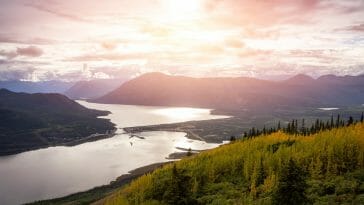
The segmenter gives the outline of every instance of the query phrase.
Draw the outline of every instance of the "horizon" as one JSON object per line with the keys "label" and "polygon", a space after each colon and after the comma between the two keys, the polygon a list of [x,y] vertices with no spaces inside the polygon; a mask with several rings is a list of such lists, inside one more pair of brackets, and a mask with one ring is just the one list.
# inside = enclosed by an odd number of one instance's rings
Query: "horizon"
{"label": "horizon", "polygon": [[[167,76],[176,77],[184,77],[201,79],[208,78],[248,78],[260,80],[272,81],[276,81],[276,82],[288,80],[294,78],[298,76],[305,76],[311,78],[315,80],[319,80],[320,78],[329,76],[338,77],[357,77],[364,76],[364,73],[363,73],[356,75],[341,75],[329,74],[317,76],[312,76],[308,74],[302,73],[301,73],[290,75],[275,76],[269,77],[262,77],[256,76],[258,77],[244,76],[195,76],[191,75],[173,74],[166,73],[162,72],[155,71],[153,72],[149,72],[145,73],[125,79],[125,77],[107,78],[108,79],[102,78],[95,78],[81,79],[70,81],[69,81],[65,79],[60,79],[40,80],[34,81],[30,79],[18,79],[4,80],[0,80],[0,82],[26,82],[33,83],[52,82],[56,82],[75,83],[84,81],[84,82],[96,80],[124,80],[128,81],[148,74],[162,74]],[[7,89],[5,88],[0,88],[1,89]]]}
{"label": "horizon", "polygon": [[99,79],[132,78],[148,72],[161,72],[172,75],[179,75],[195,77],[248,77],[277,80],[303,73],[314,78],[325,75],[351,76],[362,75],[364,70],[364,21],[358,19],[364,19],[364,0],[337,0],[333,1],[321,0],[299,1],[277,0],[266,1],[232,0],[187,0],[182,2],[177,0],[140,0],[131,2],[123,0],[93,1],[66,1],[54,0],[50,1],[0,0],[2,16],[0,38],[0,80],[48,81],[55,80],[75,82],[82,80]]}

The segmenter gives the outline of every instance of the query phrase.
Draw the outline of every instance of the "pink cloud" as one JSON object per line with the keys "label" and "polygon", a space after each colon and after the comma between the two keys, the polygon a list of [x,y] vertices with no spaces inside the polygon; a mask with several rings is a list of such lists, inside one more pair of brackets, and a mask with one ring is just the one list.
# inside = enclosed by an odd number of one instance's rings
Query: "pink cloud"
{"label": "pink cloud", "polygon": [[38,57],[42,55],[43,54],[43,50],[41,48],[34,46],[27,46],[29,47],[18,48],[14,51],[7,51],[1,50],[0,52],[0,56],[4,56],[9,59],[11,59],[15,58],[19,56],[36,57]]}
{"label": "pink cloud", "polygon": [[22,48],[17,48],[16,52],[18,55],[32,57],[38,57],[42,55],[43,54],[43,50],[38,47],[34,46],[30,46]]}

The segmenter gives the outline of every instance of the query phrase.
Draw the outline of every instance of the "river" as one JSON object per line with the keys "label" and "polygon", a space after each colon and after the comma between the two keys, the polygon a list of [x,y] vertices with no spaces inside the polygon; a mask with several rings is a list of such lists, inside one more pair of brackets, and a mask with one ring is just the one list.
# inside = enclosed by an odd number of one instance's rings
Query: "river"
{"label": "river", "polygon": [[9,156],[0,157],[0,205],[13,205],[45,199],[60,197],[74,193],[87,190],[94,187],[106,184],[133,169],[155,163],[168,161],[166,157],[180,148],[203,149],[210,149],[220,145],[201,141],[192,140],[185,137],[185,133],[177,132],[146,132],[137,134],[142,138],[132,137],[124,133],[123,128],[127,127],[181,122],[195,120],[205,120],[223,118],[227,116],[211,115],[209,109],[181,108],[138,106],[99,104],[77,101],[82,105],[89,108],[101,110],[108,110],[112,114],[102,117],[109,119],[118,127],[114,137],[69,147],[59,146],[31,151]]}

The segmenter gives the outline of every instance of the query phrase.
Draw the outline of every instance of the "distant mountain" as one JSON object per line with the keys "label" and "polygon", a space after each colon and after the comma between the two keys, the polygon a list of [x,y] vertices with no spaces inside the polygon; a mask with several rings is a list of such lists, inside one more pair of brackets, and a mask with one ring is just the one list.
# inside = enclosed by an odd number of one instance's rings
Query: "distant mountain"
{"label": "distant mountain", "polygon": [[90,135],[97,133],[105,133],[109,130],[113,130],[113,124],[105,119],[96,118],[99,116],[108,114],[108,112],[88,109],[60,94],[35,94],[17,93],[4,89],[0,89],[0,155],[6,155],[43,147],[64,144],[76,143],[86,139]]}
{"label": "distant mountain", "polygon": [[292,106],[297,107],[304,106],[308,107],[325,106],[336,106],[359,105],[364,102],[364,76],[338,77],[327,77],[317,80],[305,75],[298,75],[286,80],[277,82],[244,77],[230,78],[195,78],[179,76],[171,76],[160,73],[149,73],[127,82],[117,89],[93,101],[103,103],[127,104],[144,105],[180,106],[202,107],[224,109],[242,109],[246,108],[255,109],[270,109],[285,106]]}
{"label": "distant mountain", "polygon": [[16,92],[37,93],[63,93],[67,90],[72,86],[74,85],[74,82],[53,81],[43,81],[39,82],[23,81],[0,81],[0,88],[4,88],[11,91]]}
{"label": "distant mountain", "polygon": [[83,81],[79,81],[66,91],[63,93],[67,96],[72,99],[88,99],[100,97],[115,89],[123,84],[127,79],[95,79],[97,80]]}

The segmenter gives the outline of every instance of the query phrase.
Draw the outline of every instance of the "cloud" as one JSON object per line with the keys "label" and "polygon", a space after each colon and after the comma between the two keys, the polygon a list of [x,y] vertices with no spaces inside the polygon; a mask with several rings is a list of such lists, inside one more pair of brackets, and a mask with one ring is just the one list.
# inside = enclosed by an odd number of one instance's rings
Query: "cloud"
{"label": "cloud", "polygon": [[272,54],[274,52],[271,50],[266,50],[258,49],[248,48],[248,47],[238,52],[238,56],[242,58],[258,56],[264,56]]}
{"label": "cloud", "polygon": [[340,53],[336,50],[331,49],[325,50],[321,49],[313,50],[301,50],[297,49],[295,50],[290,50],[288,56],[293,57],[311,58],[315,58],[327,61],[332,61],[340,59],[337,57],[339,54]]}
{"label": "cloud", "polygon": [[0,56],[3,56],[7,58],[8,59],[12,59],[18,56],[19,55],[15,52],[17,51],[8,51],[0,50]]}
{"label": "cloud", "polygon": [[57,3],[53,1],[40,1],[38,2],[25,3],[24,6],[30,7],[40,11],[52,14],[59,17],[74,21],[89,22],[89,20],[77,15],[66,13],[63,12],[61,8],[55,8],[51,6],[53,5],[57,5]]}
{"label": "cloud", "polygon": [[364,23],[360,23],[362,24],[353,25],[348,27],[343,28],[342,30],[350,31],[359,32],[364,32]]}
{"label": "cloud", "polygon": [[150,22],[146,22],[144,23],[143,23],[140,30],[142,33],[146,33],[156,37],[165,37],[171,34],[173,30],[165,26],[161,25],[157,25]]}
{"label": "cloud", "polygon": [[16,53],[21,56],[36,57],[38,57],[42,55],[43,54],[43,50],[35,46],[28,46],[30,47],[21,48],[17,48]]}
{"label": "cloud", "polygon": [[12,69],[8,68],[2,69],[0,71],[0,80],[3,81],[16,80],[20,80],[24,79],[26,80],[31,79],[32,76],[34,71],[37,69],[30,67],[29,68],[19,69]]}
{"label": "cloud", "polygon": [[118,42],[114,40],[106,40],[108,41],[104,41],[101,43],[101,47],[107,50],[113,50],[117,48],[118,44]]}
{"label": "cloud", "polygon": [[289,24],[295,23],[298,21],[308,21],[307,14],[311,14],[319,8],[322,7],[323,1],[319,0],[298,0],[294,1],[290,0],[279,0],[257,1],[242,0],[238,1],[234,0],[214,0],[213,3],[209,2],[205,5],[206,10],[212,14],[217,16],[222,22],[220,23],[228,22],[231,24],[242,25],[246,26],[247,25],[261,26],[290,23]]}
{"label": "cloud", "polygon": [[18,35],[12,35],[0,34],[0,43],[8,43],[23,44],[44,45],[48,45],[57,43],[58,41],[52,39],[36,37],[34,38],[28,38],[18,37]]}
{"label": "cloud", "polygon": [[143,59],[150,55],[147,53],[116,53],[112,52],[114,53],[91,53],[73,57],[64,60],[69,61],[82,61],[80,62],[87,61],[115,61],[126,60]]}
{"label": "cloud", "polygon": [[241,48],[245,47],[244,41],[243,43],[240,39],[236,38],[226,38],[224,42],[224,43],[227,47],[236,48]]}
{"label": "cloud", "polygon": [[224,48],[223,47],[219,45],[207,44],[203,44],[198,46],[198,51],[199,51],[206,54],[220,54],[224,52]]}
{"label": "cloud", "polygon": [[[205,2],[204,8],[210,17],[210,23],[222,27],[235,27],[240,26],[243,28],[254,28],[253,31],[262,28],[273,28],[276,26],[290,25],[299,26],[303,26],[308,24],[312,25],[326,19],[341,15],[346,15],[363,12],[364,10],[364,0],[210,0]],[[252,34],[255,35],[259,35],[262,31]]]}
{"label": "cloud", "polygon": [[20,48],[19,46],[15,51],[7,51],[1,50],[0,52],[0,56],[3,56],[7,58],[7,59],[11,59],[15,58],[19,56],[34,57],[41,57],[39,56],[43,55],[43,51],[41,48],[34,46],[29,46],[27,47]]}

